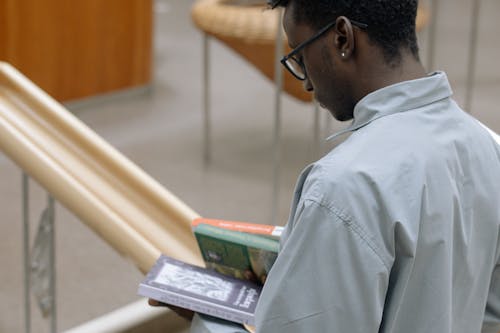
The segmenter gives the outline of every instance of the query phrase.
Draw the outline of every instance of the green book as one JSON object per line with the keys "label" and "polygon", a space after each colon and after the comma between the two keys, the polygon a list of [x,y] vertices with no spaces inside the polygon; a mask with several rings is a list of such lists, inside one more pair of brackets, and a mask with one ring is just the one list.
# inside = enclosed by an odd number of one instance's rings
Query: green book
{"label": "green book", "polygon": [[230,230],[206,224],[200,224],[194,228],[194,233],[196,238],[204,260],[208,268],[212,268],[220,273],[236,277],[242,279],[249,279],[248,271],[252,271],[258,282],[263,283],[277,256],[279,247],[279,241],[265,236]]}

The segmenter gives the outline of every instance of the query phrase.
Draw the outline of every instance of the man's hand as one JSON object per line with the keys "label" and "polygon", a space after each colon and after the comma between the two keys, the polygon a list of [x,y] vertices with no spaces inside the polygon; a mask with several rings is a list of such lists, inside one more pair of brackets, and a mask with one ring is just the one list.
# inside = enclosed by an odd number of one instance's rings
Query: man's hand
{"label": "man's hand", "polygon": [[148,303],[151,306],[164,306],[175,312],[176,314],[189,321],[191,321],[194,315],[193,311],[168,304],[162,303],[158,301],[149,298]]}

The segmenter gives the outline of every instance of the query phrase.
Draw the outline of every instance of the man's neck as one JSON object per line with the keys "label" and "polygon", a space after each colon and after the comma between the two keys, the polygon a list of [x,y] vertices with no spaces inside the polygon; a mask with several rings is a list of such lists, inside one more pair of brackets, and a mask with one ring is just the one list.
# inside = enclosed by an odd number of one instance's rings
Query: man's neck
{"label": "man's neck", "polygon": [[409,51],[403,49],[400,59],[396,65],[387,64],[382,56],[374,57],[370,57],[371,62],[362,68],[364,81],[359,92],[360,99],[372,92],[380,89],[400,82],[417,79],[426,76],[426,72],[420,61]]}

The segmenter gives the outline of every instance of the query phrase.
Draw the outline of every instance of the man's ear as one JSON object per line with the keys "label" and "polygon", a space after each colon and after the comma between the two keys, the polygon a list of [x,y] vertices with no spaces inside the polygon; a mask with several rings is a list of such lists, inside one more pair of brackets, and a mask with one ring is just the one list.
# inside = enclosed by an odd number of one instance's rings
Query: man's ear
{"label": "man's ear", "polygon": [[349,19],[344,16],[339,16],[336,20],[335,29],[334,46],[339,56],[343,59],[347,59],[353,54],[355,47],[355,40],[354,36],[353,27]]}

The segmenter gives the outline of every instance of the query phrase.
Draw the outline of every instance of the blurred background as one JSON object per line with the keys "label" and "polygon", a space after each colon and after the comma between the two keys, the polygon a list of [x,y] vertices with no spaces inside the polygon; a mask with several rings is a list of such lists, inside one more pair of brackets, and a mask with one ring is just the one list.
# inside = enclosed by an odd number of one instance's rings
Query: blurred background
{"label": "blurred background", "polygon": [[[228,41],[210,38],[208,67],[210,72],[211,140],[210,163],[204,159],[204,135],[203,96],[204,87],[203,26],[194,24],[190,13],[194,4],[202,2],[212,5],[219,1],[167,0],[138,0],[88,1],[80,8],[76,3],[62,0],[0,0],[0,60],[9,62],[69,109],[77,117],[199,214],[205,217],[284,225],[286,221],[296,179],[302,169],[338,143],[326,143],[323,139],[348,124],[331,120],[324,109],[316,115],[313,103],[301,101],[285,91],[281,96],[280,145],[276,151],[275,85],[252,61],[260,52],[257,47],[244,56],[233,49]],[[496,132],[500,132],[500,68],[497,63],[500,58],[500,23],[495,17],[500,11],[500,2],[496,0],[429,0],[420,2],[426,16],[418,34],[422,60],[429,71],[442,70],[447,72],[457,101],[473,115]],[[139,300],[135,290],[143,277],[134,264],[124,259],[60,204],[56,204],[57,330],[62,332]],[[0,154],[0,332],[24,332],[24,320],[21,170],[7,156]],[[30,191],[30,220],[32,230],[36,230],[41,212],[46,204],[46,191],[33,181]],[[43,317],[32,302],[32,332],[50,332],[50,321]],[[165,313],[171,326],[144,329],[150,332],[185,331],[186,325]],[[471,46],[475,52],[473,87],[468,89]],[[475,10],[477,10],[477,39],[470,44],[470,36]],[[279,173],[275,172],[277,150],[279,154]]]}

